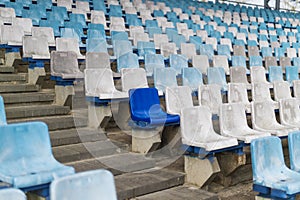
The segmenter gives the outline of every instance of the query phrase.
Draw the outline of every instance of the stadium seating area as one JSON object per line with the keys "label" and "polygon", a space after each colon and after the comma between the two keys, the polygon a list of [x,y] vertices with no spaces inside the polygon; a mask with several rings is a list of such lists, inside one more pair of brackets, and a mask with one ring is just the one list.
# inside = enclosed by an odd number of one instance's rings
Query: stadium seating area
{"label": "stadium seating area", "polygon": [[[75,94],[75,84],[83,83],[88,109],[88,127],[104,131],[103,123],[108,118],[120,119],[119,128],[129,125],[132,136],[132,151],[145,154],[163,147],[162,141],[163,135],[168,135],[168,127],[175,127],[172,133],[180,135],[178,148],[184,149],[185,165],[190,165],[193,161],[200,165],[199,173],[210,174],[202,180],[192,180],[196,169],[185,169],[187,181],[201,187],[206,184],[212,174],[220,172],[220,167],[206,167],[218,165],[218,154],[227,153],[246,162],[244,149],[251,147],[253,178],[253,189],[268,198],[292,198],[300,192],[298,155],[300,120],[299,100],[300,96],[300,13],[285,12],[255,7],[219,3],[178,0],[153,0],[149,1],[135,0],[32,0],[20,1],[0,0],[0,47],[5,50],[3,66],[12,67],[18,59],[28,64],[28,84],[39,85],[47,74],[47,66],[50,65],[51,80],[55,82],[55,106],[71,106],[67,100]],[[70,199],[90,199],[100,194],[104,199],[117,199],[113,176],[105,170],[98,170],[76,173],[73,167],[63,165],[55,159],[52,153],[47,124],[39,122],[7,123],[3,99],[0,95],[0,181],[6,184],[0,191],[0,198],[25,199],[24,192],[46,189],[48,198],[57,199],[70,195]],[[288,139],[291,168],[285,166],[282,149],[281,139]],[[117,114],[112,111],[115,104],[119,105]],[[21,145],[23,150],[16,149]]]}

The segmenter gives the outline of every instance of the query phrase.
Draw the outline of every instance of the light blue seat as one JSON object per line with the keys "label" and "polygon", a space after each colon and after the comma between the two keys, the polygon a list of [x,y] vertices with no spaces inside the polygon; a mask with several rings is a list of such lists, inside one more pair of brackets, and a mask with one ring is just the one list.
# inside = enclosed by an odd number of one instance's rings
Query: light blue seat
{"label": "light blue seat", "polygon": [[250,56],[249,59],[249,63],[250,67],[257,66],[263,66],[262,57],[260,56]]}
{"label": "light blue seat", "polygon": [[200,50],[200,46],[202,43],[202,38],[198,36],[191,36],[189,37],[190,43],[196,44],[195,45],[197,51]]}
{"label": "light blue seat", "polygon": [[26,196],[25,193],[18,189],[13,188],[10,188],[6,189],[1,189],[0,192],[0,199],[3,200],[26,200]]}
{"label": "light blue seat", "polygon": [[125,54],[127,53],[131,53],[133,52],[132,47],[132,45],[130,41],[122,40],[118,41],[113,41],[113,46],[114,56],[116,56],[116,58],[120,57],[120,56]]}
{"label": "light blue seat", "polygon": [[296,132],[289,133],[288,138],[289,153],[290,161],[290,168],[295,171],[300,172],[300,159],[299,161],[300,153],[300,132],[298,131],[294,131]]}
{"label": "light blue seat", "polygon": [[201,84],[202,85],[203,85],[203,81],[202,74],[199,70],[199,69],[192,67],[188,67],[190,68],[183,68],[182,71],[182,85],[185,86],[189,86],[193,92],[196,92]]}
{"label": "light blue seat", "polygon": [[42,6],[47,9],[51,9],[52,7],[52,0],[37,0],[37,4]]}
{"label": "light blue seat", "polygon": [[283,81],[283,77],[282,68],[281,66],[269,66],[268,70],[269,72],[269,82],[274,83],[272,82],[279,81]]}
{"label": "light blue seat", "polygon": [[99,169],[100,170],[87,171],[64,177],[56,179],[51,183],[50,188],[50,200],[60,200],[65,199],[80,200],[84,199],[93,200],[99,199],[104,200],[117,200],[116,190],[114,180],[113,174],[107,170]]}
{"label": "light blue seat", "polygon": [[296,172],[291,170],[285,165],[283,153],[282,146],[280,138],[273,136],[252,140],[251,145],[251,153],[253,176],[253,189],[261,194],[268,195],[268,197],[288,199],[295,194],[300,192],[300,174]]}
{"label": "light blue seat", "polygon": [[222,89],[223,91],[227,91],[227,87],[226,76],[224,68],[220,67],[209,67],[207,70],[207,74],[208,84],[215,84],[219,85]]}
{"label": "light blue seat", "polygon": [[254,40],[249,40],[247,41],[248,47],[251,46],[257,46],[258,45],[256,41]]}
{"label": "light blue seat", "polygon": [[138,41],[137,46],[138,51],[138,55],[143,57],[147,54],[156,54],[156,51],[154,42],[148,42],[142,41]]}
{"label": "light blue seat", "polygon": [[234,40],[234,36],[232,32],[224,32],[224,38],[227,38],[231,40],[232,43]]}
{"label": "light blue seat", "polygon": [[122,9],[120,5],[110,5],[109,8],[110,9],[109,16],[112,17],[122,17]]}
{"label": "light blue seat", "polygon": [[148,27],[147,30],[149,37],[149,38],[153,38],[153,35],[156,34],[162,34],[162,29],[158,27]]}
{"label": "light blue seat", "polygon": [[296,57],[292,58],[293,67],[294,66],[300,67],[300,58],[299,57]]}
{"label": "light blue seat", "polygon": [[106,7],[104,1],[92,0],[93,4],[93,9],[96,10],[103,11],[106,15],[107,13]]}
{"label": "light blue seat", "polygon": [[283,48],[274,48],[275,57],[278,59],[281,57],[285,57],[285,49]]}
{"label": "light blue seat", "polygon": [[145,23],[146,28],[153,27],[154,27],[158,28],[159,26],[158,27],[158,22],[155,20],[146,20]]}
{"label": "light blue seat", "polygon": [[243,56],[232,56],[232,67],[245,67],[246,69],[246,58]]}
{"label": "light blue seat", "polygon": [[60,22],[56,20],[40,20],[39,22],[39,26],[42,27],[51,27],[53,29],[54,35],[55,37],[59,37],[60,35]]}
{"label": "light blue seat", "polygon": [[181,74],[181,70],[188,67],[188,60],[186,56],[185,55],[177,54],[171,54],[169,58],[170,63],[170,67],[175,69],[177,74],[177,75]]}
{"label": "light blue seat", "polygon": [[140,20],[136,14],[126,14],[126,23],[130,26],[142,26],[142,23],[141,18]]}
{"label": "light blue seat", "polygon": [[148,76],[152,76],[155,68],[163,68],[165,67],[164,58],[162,55],[158,54],[145,54],[145,68],[147,75]]}
{"label": "light blue seat", "polygon": [[[43,5],[37,4],[32,4],[31,0],[30,2],[31,2],[29,6],[29,10],[33,10],[37,11],[40,16],[41,20],[43,18],[44,20],[47,16],[46,15],[46,9]],[[24,1],[21,2],[24,4]]]}
{"label": "light blue seat", "polygon": [[65,23],[63,16],[64,15],[59,13],[53,12],[47,12],[47,21],[54,21],[58,23],[59,27],[64,27],[64,23]]}
{"label": "light blue seat", "polygon": [[23,4],[20,2],[11,2],[7,1],[6,3],[5,1],[5,7],[12,8],[15,10],[15,13],[17,17],[22,17]]}
{"label": "light blue seat", "polygon": [[107,49],[107,44],[105,39],[91,38],[86,40],[86,51],[89,52],[102,52],[106,53],[108,52]]}
{"label": "light blue seat", "polygon": [[299,67],[297,66],[287,66],[285,67],[286,81],[288,81],[291,85],[294,80],[299,80],[299,73],[298,75]]}
{"label": "light blue seat", "polygon": [[103,30],[95,29],[88,29],[87,32],[87,38],[90,39],[106,39],[106,37],[104,29]]}
{"label": "light blue seat", "polygon": [[54,6],[52,8],[52,13],[58,16],[61,16],[63,20],[69,20],[69,18],[68,14],[67,9],[66,7]]}
{"label": "light blue seat", "polygon": [[32,24],[38,26],[39,24],[39,22],[41,19],[40,13],[35,10],[27,10],[23,9],[22,14],[22,18],[28,18],[32,19]]}
{"label": "light blue seat", "polygon": [[273,42],[277,42],[278,40],[277,35],[270,35],[269,38],[270,43]]}
{"label": "light blue seat", "polygon": [[121,40],[123,40],[128,41],[128,34],[129,33],[125,32],[112,31],[111,33],[111,37],[112,41]]}
{"label": "light blue seat", "polygon": [[0,146],[0,180],[10,184],[16,188],[28,188],[45,184],[48,184],[55,178],[69,175],[74,173],[74,168],[66,166],[56,161],[52,153],[47,124],[40,122],[29,122],[27,123],[10,124],[5,126],[0,126],[0,141],[5,141]]}
{"label": "light blue seat", "polygon": [[165,31],[168,37],[169,41],[173,41],[173,37],[174,35],[178,35],[177,30],[174,28],[166,28],[166,30]]}
{"label": "light blue seat", "polygon": [[217,55],[223,55],[227,56],[228,60],[231,60],[231,56],[230,47],[227,45],[217,45]]}
{"label": "light blue seat", "polygon": [[71,22],[76,22],[81,24],[83,28],[87,28],[86,19],[85,21],[85,16],[82,14],[76,14],[72,13],[69,15],[70,21]]}
{"label": "light blue seat", "polygon": [[174,87],[178,86],[177,81],[176,74],[176,70],[174,69],[169,67],[165,68],[160,68],[160,67],[154,69],[154,85],[156,89],[160,92],[164,92],[166,91],[166,87]]}
{"label": "light blue seat", "polygon": [[214,50],[212,45],[210,44],[203,44],[201,45],[200,46],[200,55],[207,55],[210,61],[211,59],[212,61],[214,54]]}
{"label": "light blue seat", "polygon": [[138,56],[136,54],[132,53],[129,53],[125,54],[121,56],[117,59],[117,68],[118,72],[120,72],[122,68],[139,68]]}
{"label": "light blue seat", "polygon": [[103,24],[99,24],[89,23],[88,26],[88,30],[99,30],[104,33],[103,35],[105,35],[105,30],[104,25]]}
{"label": "light blue seat", "polygon": [[0,126],[5,125],[7,124],[5,110],[3,98],[0,96]]}
{"label": "light blue seat", "polygon": [[262,47],[261,50],[261,54],[263,58],[268,57],[266,56],[271,56],[269,57],[273,56],[272,52],[272,48],[270,47]]}
{"label": "light blue seat", "polygon": [[30,0],[15,0],[15,2],[20,3],[22,3],[24,7],[30,7],[28,6],[32,5],[32,1]]}
{"label": "light blue seat", "polygon": [[78,41],[79,47],[83,47],[86,46],[82,43],[81,38],[81,37],[77,31],[76,33],[76,30],[72,28],[62,28],[60,29],[61,31],[61,38],[74,38]]}
{"label": "light blue seat", "polygon": [[137,89],[133,89],[129,90],[129,94],[130,98],[129,102],[130,108],[131,119],[135,122],[135,124],[141,127],[154,127],[163,125],[174,124],[178,124],[180,120],[179,115],[168,114],[161,109],[160,102],[157,88],[139,88]]}
{"label": "light blue seat", "polygon": [[177,48],[180,48],[181,47],[181,43],[186,43],[186,39],[183,35],[175,34],[174,33],[172,40],[176,45]]}
{"label": "light blue seat", "polygon": [[164,17],[164,14],[162,10],[154,10],[153,12],[153,16],[156,17]]}

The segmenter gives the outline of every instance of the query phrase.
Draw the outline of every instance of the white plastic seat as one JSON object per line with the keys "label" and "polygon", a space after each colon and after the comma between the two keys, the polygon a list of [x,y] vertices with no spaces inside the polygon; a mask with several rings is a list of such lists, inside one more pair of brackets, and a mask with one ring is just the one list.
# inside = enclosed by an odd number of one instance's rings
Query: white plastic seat
{"label": "white plastic seat", "polygon": [[251,107],[252,105],[252,116],[251,114],[252,120],[252,125],[255,130],[257,130],[271,133],[272,135],[281,136],[286,136],[291,132],[298,130],[297,128],[293,128],[289,126],[285,126],[277,122],[274,110],[275,109],[274,104],[268,101],[258,102],[253,101]]}
{"label": "white plastic seat", "polygon": [[250,67],[250,72],[251,84],[258,83],[264,83],[269,85],[269,87],[274,86],[266,80],[266,71],[264,67],[260,66],[252,66],[254,67]]}
{"label": "white plastic seat", "polygon": [[25,35],[24,30],[21,26],[14,26],[2,25],[1,28],[1,32],[0,36],[1,38],[0,43],[2,44],[6,44],[12,46],[22,46],[22,44],[23,36]]}
{"label": "white plastic seat", "polygon": [[231,52],[233,51],[232,43],[230,39],[228,38],[221,38],[220,40],[220,44],[223,45],[228,45]]}
{"label": "white plastic seat", "polygon": [[199,106],[200,105],[207,106],[213,114],[219,114],[219,109],[222,104],[221,86],[214,84],[210,84],[208,85],[203,85],[199,86],[198,95]]}
{"label": "white plastic seat", "polygon": [[127,92],[131,89],[138,88],[149,88],[147,80],[146,71],[142,68],[124,68],[122,69],[121,70],[121,76],[122,90],[123,92]]}
{"label": "white plastic seat", "polygon": [[101,200],[117,200],[117,196],[116,191],[113,174],[107,170],[102,169],[98,170],[95,170],[78,173],[73,175],[61,178],[56,179],[51,183],[50,188],[50,200],[59,200],[66,199],[79,200],[86,199],[93,200],[101,198]]}
{"label": "white plastic seat", "polygon": [[182,109],[181,114],[180,121],[180,125],[182,137],[182,143],[191,146],[203,148],[207,151],[211,151],[225,148],[234,146],[238,144],[237,140],[234,138],[225,137],[218,134],[214,131],[212,121],[212,115],[209,109],[205,106],[199,106],[195,107],[187,108]]}
{"label": "white plastic seat", "polygon": [[89,2],[83,1],[76,1],[75,4],[76,8],[86,12],[86,13],[89,12],[90,12]]}
{"label": "white plastic seat", "polygon": [[87,52],[86,57],[86,69],[101,68],[110,68],[110,58],[108,54],[109,53],[99,52]]}
{"label": "white plastic seat", "polygon": [[228,103],[241,103],[243,104],[245,108],[248,113],[251,112],[251,108],[249,100],[247,91],[247,87],[246,84],[242,83],[229,83],[228,86]]}
{"label": "white plastic seat", "polygon": [[211,44],[212,45],[214,50],[216,51],[217,49],[217,45],[218,43],[216,38],[214,37],[207,37],[205,41],[205,44]]}
{"label": "white plastic seat", "polygon": [[1,7],[0,10],[0,17],[4,23],[12,24],[10,23],[12,23],[12,19],[15,18],[16,18],[15,10],[12,8],[7,8]]}
{"label": "white plastic seat", "polygon": [[285,81],[276,81],[273,83],[274,97],[275,101],[279,101],[283,99],[285,99],[292,98],[290,89],[290,85],[289,82]]}
{"label": "white plastic seat", "polygon": [[243,103],[231,103],[229,104],[224,104],[221,106],[220,113],[220,125],[221,135],[225,136],[232,137],[245,142],[245,143],[249,143],[254,139],[261,137],[269,136],[272,134],[265,132],[263,132],[251,129],[248,125],[245,111]]}
{"label": "white plastic seat", "polygon": [[45,39],[48,43],[49,46],[55,46],[55,41],[53,29],[50,27],[32,27],[31,32],[32,32],[32,36],[35,37],[41,37]]}
{"label": "white plastic seat", "polygon": [[66,52],[52,51],[51,54],[51,60],[50,64],[51,68],[51,75],[54,76],[62,77],[64,79],[68,79],[83,78],[83,73],[79,70],[78,66],[78,62],[76,53],[71,51]]}
{"label": "white plastic seat", "polygon": [[207,70],[210,66],[209,65],[209,60],[207,55],[194,55],[192,58],[192,63],[193,67],[197,68],[202,74],[207,74]]}
{"label": "white plastic seat", "polygon": [[133,38],[134,38],[133,42],[134,46],[137,46],[139,41],[149,42],[150,41],[149,37],[147,33],[140,33],[138,32],[134,34]]}
{"label": "white plastic seat", "polygon": [[292,58],[297,57],[297,52],[295,48],[287,48],[286,52],[287,50],[287,57]]}
{"label": "white plastic seat", "polygon": [[177,54],[176,45],[175,43],[161,43],[160,50],[161,54],[165,57],[169,57],[172,54]]}
{"label": "white plastic seat", "polygon": [[299,129],[300,127],[300,113],[299,104],[299,100],[295,98],[290,98],[288,99],[283,99],[279,101],[279,110],[280,120],[281,124],[297,128]]}
{"label": "white plastic seat", "polygon": [[128,98],[128,96],[127,92],[122,92],[117,90],[115,87],[113,79],[113,73],[111,69],[105,68],[102,68],[98,69],[85,69],[84,73],[85,75],[85,86],[86,96],[97,97],[102,100],[106,100],[124,98]]}
{"label": "white plastic seat", "polygon": [[8,189],[4,188],[6,189],[1,189],[0,192],[0,199],[3,200],[26,200],[26,196],[24,192],[18,189],[12,188],[6,188]]}
{"label": "white plastic seat", "polygon": [[13,18],[12,21],[12,25],[15,26],[21,26],[23,29],[25,35],[31,35],[32,31],[31,33],[32,27],[32,19],[26,18]]}
{"label": "white plastic seat", "polygon": [[24,58],[43,59],[50,59],[50,56],[48,42],[45,38],[41,37],[25,36],[23,38],[23,56]]}
{"label": "white plastic seat", "polygon": [[194,56],[196,55],[196,49],[195,44],[189,43],[181,43],[181,54],[185,55],[190,61],[193,57]]}
{"label": "white plastic seat", "polygon": [[57,6],[62,7],[66,7],[68,11],[71,11],[72,7],[72,5],[73,1],[71,0],[57,0]]}
{"label": "white plastic seat", "polygon": [[189,41],[190,36],[194,36],[194,31],[191,29],[182,29],[181,34],[185,37],[186,41]]}
{"label": "white plastic seat", "polygon": [[265,83],[253,83],[252,86],[252,101],[259,101],[257,102],[266,101],[270,101],[274,103],[276,103],[271,99],[270,88],[269,90],[269,85]]}
{"label": "white plastic seat", "polygon": [[74,51],[76,54],[78,59],[85,59],[85,57],[80,53],[79,44],[77,40],[78,39],[72,38],[56,38],[56,50],[59,51]]}
{"label": "white plastic seat", "polygon": [[203,42],[205,42],[208,37],[207,31],[205,30],[197,30],[196,33],[197,36],[201,37]]}
{"label": "white plastic seat", "polygon": [[144,28],[141,26],[131,26],[129,27],[129,31],[130,37],[132,37],[133,38],[136,32],[137,33],[144,33]]}
{"label": "white plastic seat", "polygon": [[182,109],[190,107],[193,107],[192,90],[187,86],[180,86],[176,87],[167,87],[166,90],[165,99],[166,97],[166,109],[167,113],[176,115],[180,115]]}
{"label": "white plastic seat", "polygon": [[300,80],[294,80],[293,83],[293,91],[294,97],[298,98],[299,100],[300,98]]}
{"label": "white plastic seat", "polygon": [[213,58],[213,66],[216,67],[220,67],[224,68],[226,74],[228,75],[229,73],[229,69],[228,60],[227,56],[223,55],[214,55]]}
{"label": "white plastic seat", "polygon": [[105,29],[106,28],[107,28],[106,20],[105,15],[103,11],[93,10],[91,12],[91,23],[96,24],[103,24]]}
{"label": "white plastic seat", "polygon": [[169,41],[168,36],[165,34],[154,34],[153,37],[154,42],[155,46],[156,49],[160,49],[161,45],[161,44],[165,43]]}
{"label": "white plastic seat", "polygon": [[233,83],[242,83],[246,84],[247,88],[250,89],[251,89],[251,85],[249,83],[247,79],[246,68],[242,67],[230,67],[230,82]]}

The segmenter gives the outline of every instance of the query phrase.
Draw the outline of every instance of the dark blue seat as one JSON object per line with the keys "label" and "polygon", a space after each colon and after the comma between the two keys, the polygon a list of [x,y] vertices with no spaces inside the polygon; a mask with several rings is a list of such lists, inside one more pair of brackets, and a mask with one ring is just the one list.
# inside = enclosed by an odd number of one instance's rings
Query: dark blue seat
{"label": "dark blue seat", "polygon": [[131,119],[138,125],[141,126],[151,125],[155,126],[157,125],[178,124],[180,120],[180,119],[179,115],[174,115],[168,114],[164,111],[162,109],[160,105],[159,95],[158,94],[158,90],[155,88],[141,88],[137,89],[133,89],[129,90],[129,94],[130,98],[129,102],[130,106]]}

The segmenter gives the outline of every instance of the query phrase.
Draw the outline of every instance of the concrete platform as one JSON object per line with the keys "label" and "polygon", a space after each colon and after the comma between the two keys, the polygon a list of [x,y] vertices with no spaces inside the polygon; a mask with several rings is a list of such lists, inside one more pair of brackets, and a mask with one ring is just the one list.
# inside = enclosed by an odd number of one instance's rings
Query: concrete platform
{"label": "concrete platform", "polygon": [[8,66],[6,66],[0,65],[0,73],[14,73],[15,70],[14,67]]}
{"label": "concrete platform", "polygon": [[219,200],[218,195],[215,194],[198,188],[185,186],[180,186],[169,189],[150,194],[135,198],[135,200],[155,200],[159,199],[168,200],[184,200],[182,199],[189,200]]}
{"label": "concrete platform", "polygon": [[53,90],[47,91],[36,92],[20,93],[5,93],[0,95],[3,97],[6,106],[10,106],[10,104],[26,104],[26,105],[30,104],[34,104],[38,103],[43,104],[48,103],[52,103],[55,95]]}
{"label": "concrete platform", "polygon": [[27,84],[13,84],[9,83],[11,84],[5,83],[4,85],[4,83],[0,85],[0,93],[9,93],[16,92],[14,93],[21,92],[37,92],[39,90],[39,86],[35,85]]}
{"label": "concrete platform", "polygon": [[22,83],[26,82],[27,78],[27,74],[0,74],[0,82],[15,82]]}

